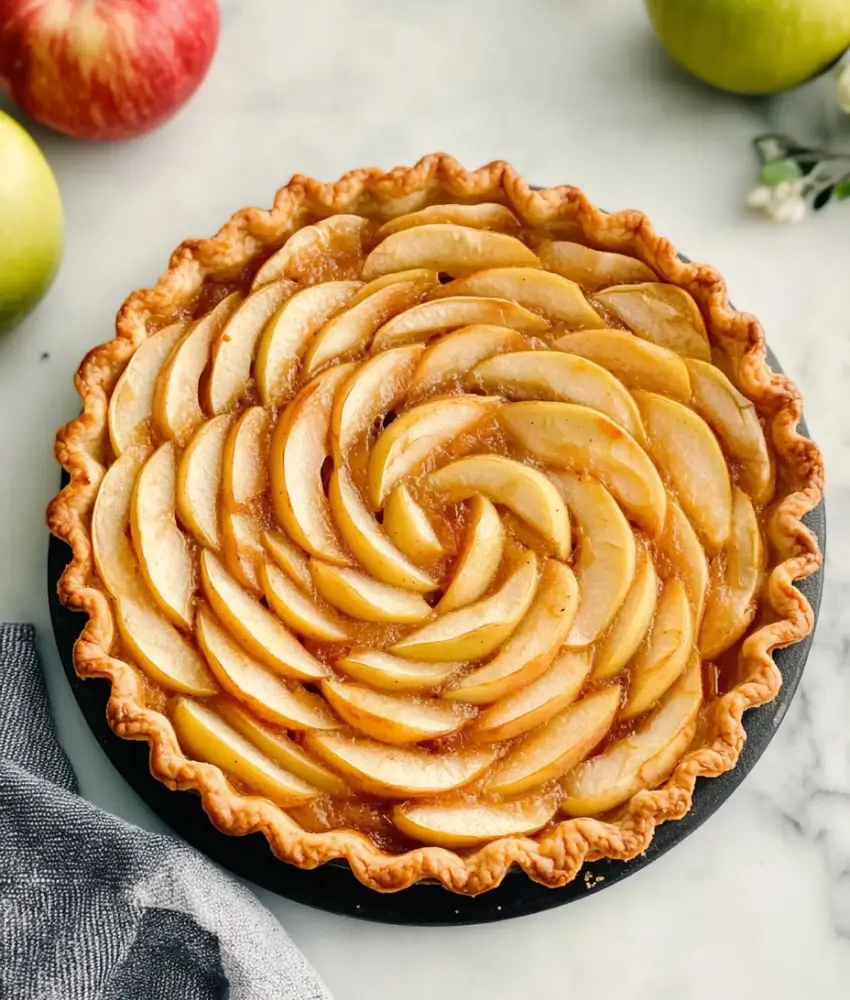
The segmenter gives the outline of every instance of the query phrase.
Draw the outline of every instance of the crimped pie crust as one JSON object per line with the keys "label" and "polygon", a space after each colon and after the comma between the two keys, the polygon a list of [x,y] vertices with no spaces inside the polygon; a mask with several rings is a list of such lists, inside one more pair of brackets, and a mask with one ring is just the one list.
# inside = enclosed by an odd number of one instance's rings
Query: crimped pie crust
{"label": "crimped pie crust", "polygon": [[[586,860],[631,858],[647,849],[657,824],[684,816],[690,808],[696,777],[718,775],[734,767],[744,743],[743,711],[774,699],[783,680],[771,657],[772,650],[801,640],[813,630],[813,609],[793,584],[818,570],[822,558],[816,538],[800,519],[822,499],[823,463],[817,446],[796,431],[802,412],[801,394],[789,379],[768,369],[763,331],[755,318],[730,307],[723,278],[710,266],[681,261],[670,241],[656,234],[644,214],[632,210],[607,214],[592,206],[580,190],[567,186],[535,191],[502,160],[470,172],[446,154],[433,154],[409,168],[355,170],[329,185],[298,174],[278,192],[272,210],[250,208],[236,213],[212,239],[184,241],[153,288],[132,293],[118,313],[115,339],[89,352],[74,378],[84,409],[57,434],[55,455],[72,479],[48,507],[49,530],[69,544],[73,556],[59,583],[59,597],[69,609],[84,611],[89,619],[73,651],[78,675],[107,677],[112,685],[106,716],[119,737],[149,741],[151,772],[172,789],[196,789],[214,825],[228,834],[263,833],[277,857],[307,869],[337,858],[345,858],[358,879],[377,891],[397,891],[424,879],[436,879],[451,891],[474,895],[497,886],[514,864],[535,880],[553,888],[573,880]],[[567,818],[537,836],[502,838],[465,855],[430,845],[394,855],[381,851],[369,837],[355,831],[305,832],[268,799],[237,793],[217,766],[188,760],[181,751],[169,718],[145,705],[142,674],[132,665],[109,654],[117,631],[109,598],[91,582],[95,574],[89,523],[109,451],[107,420],[108,396],[128,360],[145,337],[190,312],[206,284],[233,279],[308,222],[337,213],[396,215],[436,203],[461,200],[502,202],[528,226],[552,226],[577,235],[590,246],[639,257],[665,281],[686,289],[701,307],[711,341],[721,344],[737,364],[737,383],[763,419],[777,461],[780,489],[763,522],[775,564],[763,587],[762,607],[773,620],[751,632],[741,645],[742,680],[713,704],[702,746],[687,753],[660,789],[637,792],[613,819]]]}

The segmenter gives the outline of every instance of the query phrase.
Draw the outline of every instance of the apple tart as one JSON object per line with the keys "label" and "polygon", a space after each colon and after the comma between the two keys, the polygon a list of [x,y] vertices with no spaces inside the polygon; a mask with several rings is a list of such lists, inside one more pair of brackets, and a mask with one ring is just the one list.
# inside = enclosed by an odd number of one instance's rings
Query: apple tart
{"label": "apple tart", "polygon": [[470,172],[443,154],[406,169],[356,171],[329,185],[298,175],[278,193],[272,210],[244,209],[211,239],[184,242],[155,286],[132,294],[118,313],[116,338],[88,354],[76,377],[84,411],[58,433],[56,452],[71,481],[49,507],[49,526],[74,552],[59,586],[63,602],[89,616],[74,653],[78,673],[111,680],[108,721],[119,736],[148,741],[152,773],[171,788],[195,790],[215,826],[234,835],[261,831],[278,857],[304,868],[343,858],[366,886],[389,892],[429,878],[456,892],[476,894],[498,885],[513,865],[550,887],[573,880],[586,858],[629,859],[647,848],[656,825],[688,812],[696,780],[734,768],[745,738],[742,713],[775,697],[782,680],[770,653],[809,634],[813,611],[793,584],[820,566],[818,543],[801,519],[822,497],[822,462],[817,446],[796,432],[802,404],[794,384],[768,368],[761,326],[729,305],[723,281],[711,267],[685,262],[636,210],[606,215],[571,186],[534,191],[504,162]]}

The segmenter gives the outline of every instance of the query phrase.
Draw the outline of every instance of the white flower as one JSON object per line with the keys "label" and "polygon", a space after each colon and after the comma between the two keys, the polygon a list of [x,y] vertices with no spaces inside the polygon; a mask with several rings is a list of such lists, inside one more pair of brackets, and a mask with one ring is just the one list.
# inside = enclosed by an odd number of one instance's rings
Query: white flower
{"label": "white flower", "polygon": [[754,209],[768,209],[773,202],[774,196],[774,189],[766,185],[761,185],[752,189],[747,196],[747,206]]}
{"label": "white flower", "polygon": [[768,213],[774,221],[785,223],[800,223],[807,214],[807,204],[804,198],[797,194],[774,201],[768,208]]}
{"label": "white flower", "polygon": [[836,88],[837,92],[838,102],[843,111],[850,113],[850,62],[844,62],[838,69]]}

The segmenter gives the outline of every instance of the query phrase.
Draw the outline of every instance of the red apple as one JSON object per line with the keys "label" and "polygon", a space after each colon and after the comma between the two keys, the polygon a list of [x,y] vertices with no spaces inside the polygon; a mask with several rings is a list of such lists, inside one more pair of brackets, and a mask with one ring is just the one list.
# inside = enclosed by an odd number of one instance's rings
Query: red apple
{"label": "red apple", "polygon": [[140,135],[161,124],[182,106],[201,82],[211,62],[219,34],[219,12],[216,0],[0,0],[0,83],[18,105],[39,122],[76,137],[91,139],[121,139]]}

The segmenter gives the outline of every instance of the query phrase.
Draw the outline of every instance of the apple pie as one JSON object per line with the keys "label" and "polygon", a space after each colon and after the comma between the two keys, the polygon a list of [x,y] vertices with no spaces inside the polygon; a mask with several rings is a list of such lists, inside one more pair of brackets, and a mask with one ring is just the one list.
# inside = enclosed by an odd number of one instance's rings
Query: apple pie
{"label": "apple pie", "polygon": [[473,895],[497,886],[513,866],[550,887],[571,881],[587,858],[628,859],[647,849],[656,825],[685,815],[697,780],[734,768],[745,737],[742,712],[774,698],[782,682],[771,652],[810,633],[813,611],[793,583],[820,567],[819,544],[800,519],[820,501],[823,475],[819,450],[797,432],[801,394],[787,378],[768,369],[763,333],[755,318],[731,308],[722,278],[710,267],[683,261],[638,211],[605,214],[571,186],[535,191],[502,161],[471,172],[443,154],[409,168],[357,170],[328,185],[297,174],[277,195],[273,209],[239,211],[214,238],[182,243],[154,287],[131,294],[118,314],[116,338],[89,353],[76,376],[84,411],[59,432],[55,453],[71,480],[48,509],[49,526],[74,552],[59,586],[63,603],[89,616],[74,653],[78,673],[111,680],[108,719],[117,735],[149,742],[151,772],[170,788],[197,791],[214,825],[232,835],[262,831],[277,857],[304,868],[343,858],[366,886],[391,892],[426,878]]}

